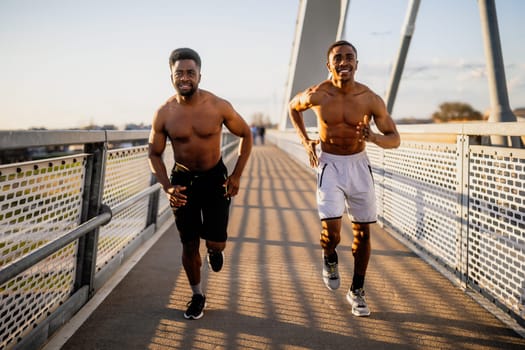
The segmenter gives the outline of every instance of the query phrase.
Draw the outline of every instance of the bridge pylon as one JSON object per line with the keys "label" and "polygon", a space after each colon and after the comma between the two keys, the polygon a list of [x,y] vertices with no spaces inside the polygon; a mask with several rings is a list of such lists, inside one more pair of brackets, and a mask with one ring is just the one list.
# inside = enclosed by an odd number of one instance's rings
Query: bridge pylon
{"label": "bridge pylon", "polygon": [[[331,43],[342,38],[344,31],[349,0],[300,0],[294,40],[289,68],[289,74],[285,94],[285,98],[279,127],[282,131],[293,127],[288,117],[288,101],[299,92],[325,79],[328,74],[326,66],[326,50]],[[317,123],[314,113],[308,110],[304,114],[305,127],[316,127]]]}

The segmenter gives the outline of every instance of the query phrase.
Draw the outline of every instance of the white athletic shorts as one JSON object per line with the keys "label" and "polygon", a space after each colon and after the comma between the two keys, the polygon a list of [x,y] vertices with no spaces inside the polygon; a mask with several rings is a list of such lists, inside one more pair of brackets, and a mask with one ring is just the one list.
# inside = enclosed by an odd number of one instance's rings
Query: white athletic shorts
{"label": "white athletic shorts", "polygon": [[319,159],[319,165],[317,171],[317,200],[320,219],[324,220],[342,218],[345,208],[353,223],[372,223],[377,221],[377,216],[376,199],[373,179],[370,164],[366,152],[362,152],[350,155],[336,155],[324,152],[320,152]]}

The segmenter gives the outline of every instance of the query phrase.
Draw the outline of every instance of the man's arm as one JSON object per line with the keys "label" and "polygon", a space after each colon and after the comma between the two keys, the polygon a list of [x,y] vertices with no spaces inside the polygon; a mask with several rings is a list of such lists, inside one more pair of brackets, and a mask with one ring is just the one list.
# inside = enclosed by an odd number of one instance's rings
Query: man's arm
{"label": "man's arm", "polygon": [[182,193],[186,188],[182,186],[173,186],[170,182],[165,164],[162,158],[162,155],[165,149],[166,145],[167,136],[164,131],[164,126],[159,110],[153,118],[152,126],[149,137],[148,148],[148,156],[150,168],[153,173],[168,197],[171,206],[175,208],[186,204],[186,196]]}
{"label": "man's arm", "polygon": [[371,116],[365,115],[363,121],[358,123],[357,132],[360,136],[360,141],[367,141],[375,144],[384,149],[397,148],[400,144],[400,136],[397,130],[395,123],[388,112],[384,102],[378,95],[374,95],[372,103],[372,112],[375,124],[381,133],[376,133],[371,129],[369,124]]}
{"label": "man's arm", "polygon": [[252,138],[252,134],[250,128],[243,118],[236,112],[229,102],[223,100],[223,114],[225,119],[224,124],[231,133],[241,138],[237,161],[231,174],[228,178],[225,184],[227,190],[226,195],[229,196],[233,196],[237,195],[240,185],[240,178],[250,156],[253,141]]}
{"label": "man's arm", "polygon": [[296,95],[289,103],[289,114],[292,124],[300,138],[303,145],[308,153],[310,165],[313,167],[317,167],[318,163],[318,158],[316,152],[316,146],[319,142],[319,140],[313,140],[309,139],[304,123],[302,112],[312,107],[313,106],[312,99],[312,90],[311,88]]}
{"label": "man's arm", "polygon": [[150,168],[153,173],[164,190],[165,192],[171,185],[167,173],[167,171],[162,156],[166,146],[167,137],[163,130],[163,126],[160,120],[159,113],[158,111],[153,120],[152,126],[149,137],[148,148],[148,155]]}

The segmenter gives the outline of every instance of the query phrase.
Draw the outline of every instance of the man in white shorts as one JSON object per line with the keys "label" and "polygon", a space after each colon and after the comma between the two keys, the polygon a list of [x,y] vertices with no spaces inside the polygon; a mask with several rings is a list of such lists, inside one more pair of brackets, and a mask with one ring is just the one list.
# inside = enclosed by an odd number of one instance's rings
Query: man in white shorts
{"label": "man in white shorts", "polygon": [[[352,308],[352,313],[357,316],[369,316],[370,312],[364,296],[364,280],[371,252],[370,235],[370,224],[376,222],[376,203],[372,173],[365,150],[366,141],[371,142],[383,148],[397,148],[400,143],[400,137],[394,122],[388,112],[383,100],[366,86],[354,80],[354,75],[358,65],[356,48],[351,44],[344,40],[333,43],[329,48],[327,54],[327,67],[330,74],[330,78],[298,94],[290,101],[289,110],[291,120],[308,154],[311,166],[317,168],[317,197],[319,214],[322,228],[320,241],[323,251],[323,281],[331,291],[340,287],[340,281],[336,248],[341,239],[340,233],[343,214],[346,208],[352,220],[353,238],[352,251],[354,258],[354,270],[352,282],[346,297]],[[313,140],[308,137],[301,113],[309,108],[315,112],[318,122],[319,139]],[[372,119],[381,133],[372,132],[369,125]],[[318,158],[316,151],[316,146],[319,142],[321,150]]]}
{"label": "man in white shorts", "polygon": [[346,208],[354,222],[366,224],[376,222],[376,199],[374,189],[374,184],[371,169],[368,158],[365,151],[349,155],[337,155],[321,151],[318,160],[318,167],[319,171],[317,185],[318,190],[317,195],[318,209],[321,220],[328,220],[342,218]]}

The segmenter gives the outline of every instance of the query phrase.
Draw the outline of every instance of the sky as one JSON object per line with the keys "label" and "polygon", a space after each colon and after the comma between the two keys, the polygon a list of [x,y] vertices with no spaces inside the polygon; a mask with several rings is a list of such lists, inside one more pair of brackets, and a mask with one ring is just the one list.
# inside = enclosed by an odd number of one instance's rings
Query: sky
{"label": "sky", "polygon": [[[237,111],[250,123],[254,114],[262,113],[275,123],[284,115],[285,91],[300,0],[151,0],[147,1],[129,0],[0,0],[0,130],[15,130],[39,127],[50,129],[80,128],[89,125],[114,125],[121,129],[128,123],[150,125],[154,112],[174,93],[170,78],[168,59],[170,52],[177,47],[192,47],[199,52],[203,61],[201,87],[229,100]],[[392,114],[393,118],[428,118],[444,102],[465,102],[482,112],[490,107],[489,91],[478,2],[474,0],[421,0],[414,32]],[[385,98],[399,46],[409,0],[350,0],[344,37],[357,47],[359,63],[355,78]],[[522,44],[525,30],[521,22],[525,13],[525,0],[496,0],[496,5],[510,108],[525,107],[525,48]]]}

